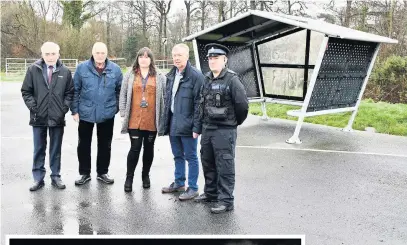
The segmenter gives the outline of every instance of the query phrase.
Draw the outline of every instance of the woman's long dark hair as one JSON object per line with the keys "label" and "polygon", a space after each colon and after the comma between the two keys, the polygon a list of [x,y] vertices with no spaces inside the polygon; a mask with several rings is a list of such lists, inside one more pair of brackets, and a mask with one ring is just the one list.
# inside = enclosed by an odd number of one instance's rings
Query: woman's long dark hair
{"label": "woman's long dark hair", "polygon": [[150,59],[151,61],[149,68],[149,76],[156,76],[157,71],[156,73],[155,61],[154,56],[151,50],[147,47],[142,47],[138,52],[135,60],[133,66],[133,71],[134,73],[138,73],[140,70],[140,66],[138,60],[139,56],[144,56],[145,52]]}

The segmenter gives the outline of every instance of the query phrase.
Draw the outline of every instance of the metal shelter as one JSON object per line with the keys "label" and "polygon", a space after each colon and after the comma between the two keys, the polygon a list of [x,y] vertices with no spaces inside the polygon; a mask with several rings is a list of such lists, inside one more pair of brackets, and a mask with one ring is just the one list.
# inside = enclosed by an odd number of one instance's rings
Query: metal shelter
{"label": "metal shelter", "polygon": [[183,41],[192,41],[197,68],[204,72],[209,71],[208,61],[204,47],[208,43],[220,43],[228,47],[231,51],[228,58],[228,67],[238,73],[245,87],[250,102],[262,102],[263,117],[267,119],[265,103],[276,103],[302,106],[300,110],[287,111],[288,115],[298,117],[296,128],[292,137],[285,142],[300,144],[299,133],[305,117],[334,113],[347,112],[352,112],[347,126],[344,130],[351,131],[353,122],[359,107],[361,99],[378,52],[380,43],[397,43],[397,40],[352,29],[309,18],[279,14],[255,10],[252,10],[184,38]]}

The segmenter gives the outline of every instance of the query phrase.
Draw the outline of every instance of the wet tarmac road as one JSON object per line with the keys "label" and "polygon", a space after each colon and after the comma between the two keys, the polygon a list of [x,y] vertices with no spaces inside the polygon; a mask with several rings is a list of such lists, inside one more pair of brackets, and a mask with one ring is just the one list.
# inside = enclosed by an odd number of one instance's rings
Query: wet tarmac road
{"label": "wet tarmac road", "polygon": [[[128,136],[120,134],[119,121],[116,117],[111,164],[109,174],[116,179],[114,185],[106,185],[96,180],[95,166],[96,142],[92,145],[92,181],[84,186],[76,187],[73,182],[78,176],[78,166],[76,154],[77,136],[77,127],[68,114],[64,138],[62,156],[62,178],[68,188],[64,190],[58,190],[50,186],[48,160],[46,160],[47,175],[45,188],[32,194],[28,189],[32,183],[31,169],[32,165],[32,129],[28,125],[28,111],[24,105],[19,91],[21,83],[3,83],[1,85],[1,222],[2,243],[6,234],[64,234],[68,235],[85,234],[112,234],[117,235],[156,234],[235,234],[244,235],[305,234],[307,244],[407,244],[407,138],[362,132],[345,133],[336,128],[305,124],[299,136],[304,143],[300,145],[289,145],[283,142],[293,134],[295,122],[273,119],[266,122],[252,115],[239,130],[237,144],[235,210],[229,213],[214,215],[210,213],[208,205],[188,201],[180,202],[174,194],[161,194],[161,187],[172,183],[174,167],[168,137],[157,138],[155,158],[151,171],[151,188],[145,191],[141,186],[141,165],[137,167],[132,194],[124,193],[123,187],[125,178],[127,152],[130,146]],[[200,168],[199,187],[203,189],[204,180]]]}

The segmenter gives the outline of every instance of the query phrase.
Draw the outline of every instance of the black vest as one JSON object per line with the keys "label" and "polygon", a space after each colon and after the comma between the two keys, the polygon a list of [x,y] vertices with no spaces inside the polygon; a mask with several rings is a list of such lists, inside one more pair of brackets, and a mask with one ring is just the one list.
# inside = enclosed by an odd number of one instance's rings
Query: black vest
{"label": "black vest", "polygon": [[206,78],[202,92],[201,99],[201,114],[203,121],[204,126],[237,127],[237,124],[234,106],[232,100],[231,84],[233,76],[237,75],[232,71],[226,69],[221,72],[218,78],[214,79],[212,74],[206,76]]}

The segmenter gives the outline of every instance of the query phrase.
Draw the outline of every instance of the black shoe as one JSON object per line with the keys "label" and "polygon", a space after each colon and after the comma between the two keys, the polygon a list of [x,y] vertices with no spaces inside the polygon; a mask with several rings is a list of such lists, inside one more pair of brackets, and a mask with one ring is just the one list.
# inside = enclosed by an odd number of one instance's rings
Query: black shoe
{"label": "black shoe", "polygon": [[124,191],[126,192],[130,192],[132,191],[133,177],[134,176],[127,176],[126,179],[124,186]]}
{"label": "black shoe", "polygon": [[142,179],[143,184],[143,188],[150,188],[150,179],[148,175],[147,176],[143,176]]}
{"label": "black shoe", "polygon": [[30,191],[36,191],[42,188],[42,186],[43,188],[45,184],[44,181],[37,181],[39,182],[35,182],[34,185],[29,188]]}
{"label": "black shoe", "polygon": [[75,181],[75,185],[82,185],[91,180],[91,176],[89,175],[81,175],[81,177],[77,180]]}
{"label": "black shoe", "polygon": [[52,186],[54,186],[59,189],[65,189],[66,187],[65,185],[60,178],[56,178],[58,179],[53,179],[51,183]]}
{"label": "black shoe", "polygon": [[97,175],[97,179],[107,184],[112,184],[114,183],[114,179],[110,178],[108,174],[103,174],[101,175]]}
{"label": "black shoe", "polygon": [[211,208],[211,212],[217,214],[222,213],[233,210],[234,208],[234,206],[232,205],[219,204],[215,205],[215,206]]}
{"label": "black shoe", "polygon": [[197,202],[217,202],[217,198],[208,197],[206,194],[207,193],[204,193],[194,198],[194,201]]}

